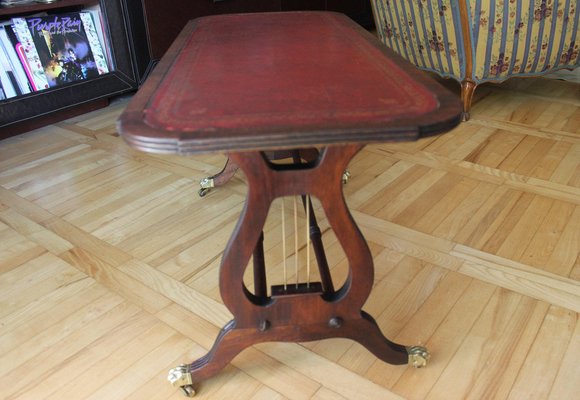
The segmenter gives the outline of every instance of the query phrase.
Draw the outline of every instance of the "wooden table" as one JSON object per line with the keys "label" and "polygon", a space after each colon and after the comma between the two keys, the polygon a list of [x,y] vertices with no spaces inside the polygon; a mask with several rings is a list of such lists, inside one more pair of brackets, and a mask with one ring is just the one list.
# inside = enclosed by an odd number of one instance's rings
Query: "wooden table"
{"label": "wooden table", "polygon": [[[220,271],[220,290],[223,301],[234,317],[221,331],[208,355],[193,363],[178,367],[170,372],[171,382],[192,396],[194,384],[217,373],[243,349],[256,343],[270,341],[300,342],[335,337],[350,338],[362,344],[379,358],[390,363],[423,365],[429,356],[425,348],[395,344],[384,337],[374,319],[362,309],[373,285],[374,265],[368,246],[347,208],[342,191],[342,175],[349,162],[365,144],[389,141],[407,141],[447,131],[460,123],[461,107],[458,99],[383,46],[370,34],[341,14],[322,12],[295,12],[291,13],[245,14],[208,17],[190,21],[140,90],[134,97],[119,120],[119,132],[132,147],[148,152],[190,154],[222,151],[244,171],[249,186],[246,205],[224,253]],[[278,197],[308,195],[317,197],[349,263],[349,275],[344,285],[336,290],[330,285],[300,283],[293,289],[275,287],[268,296],[263,259],[259,260],[262,230],[272,201]],[[274,163],[266,156],[275,151],[308,151],[319,150],[318,159],[302,163],[299,155],[291,165]],[[251,292],[243,283],[244,272],[254,253],[255,290]]]}

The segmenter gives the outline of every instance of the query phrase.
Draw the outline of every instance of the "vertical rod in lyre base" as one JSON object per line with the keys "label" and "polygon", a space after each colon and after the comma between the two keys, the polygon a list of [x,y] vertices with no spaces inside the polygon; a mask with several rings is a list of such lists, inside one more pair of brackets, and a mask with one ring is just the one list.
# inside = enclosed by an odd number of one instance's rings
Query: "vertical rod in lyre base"
{"label": "vertical rod in lyre base", "polygon": [[322,241],[321,232],[317,222],[313,207],[311,201],[307,201],[304,195],[302,199],[305,208],[309,206],[310,218],[309,235],[315,255],[321,280],[322,287],[324,294],[330,294],[334,292],[334,287]]}
{"label": "vertical rod in lyre base", "polygon": [[[325,148],[317,162],[304,168],[291,168],[270,164],[262,152],[231,153],[230,157],[244,172],[249,184],[247,203],[225,251],[220,270],[220,291],[224,303],[233,315],[233,319],[221,331],[212,348],[207,355],[191,364],[178,367],[170,372],[170,381],[190,396],[194,393],[193,386],[219,372],[242,350],[257,343],[274,341],[301,342],[337,337],[348,338],[359,342],[378,358],[392,364],[403,364],[409,362],[415,366],[422,366],[429,356],[423,347],[406,347],[392,342],[385,338],[374,319],[362,309],[370,293],[373,284],[374,272],[372,256],[367,244],[348,210],[342,191],[342,175],[352,157],[361,149],[357,144]],[[251,293],[243,284],[244,271],[260,240],[270,205],[277,197],[307,195],[317,196],[326,214],[328,221],[348,259],[350,269],[348,278],[343,287],[329,295],[312,291],[267,297]]]}
{"label": "vertical rod in lyre base", "polygon": [[253,253],[253,265],[254,287],[254,292],[255,296],[263,298],[267,297],[267,286],[265,266],[264,255],[264,245],[263,247],[264,237],[263,232],[262,232],[257,243]]}

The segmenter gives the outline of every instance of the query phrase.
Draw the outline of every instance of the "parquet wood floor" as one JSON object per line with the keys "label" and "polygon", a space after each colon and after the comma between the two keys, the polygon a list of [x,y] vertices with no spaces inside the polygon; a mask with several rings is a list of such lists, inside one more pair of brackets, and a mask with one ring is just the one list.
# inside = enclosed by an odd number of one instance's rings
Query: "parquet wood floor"
{"label": "parquet wood floor", "polygon": [[[306,399],[319,400],[342,399],[575,399],[580,391],[580,123],[580,86],[574,83],[540,79],[524,79],[479,88],[471,119],[446,135],[410,143],[367,146],[349,165],[352,178],[343,190],[376,259],[375,287],[365,309],[376,317],[386,336],[406,344],[424,343],[433,353],[429,367],[420,370],[381,363],[357,343],[338,339],[300,344],[267,343],[246,349],[221,374],[199,385],[198,399]],[[242,207],[246,190],[242,174],[203,198],[197,197],[198,180],[220,170],[224,155],[186,157],[149,155],[132,150],[116,135],[115,120],[128,101],[121,98],[105,109],[0,142],[0,399],[179,399],[183,396],[166,382],[167,369],[203,356],[230,315],[220,300],[217,275],[220,257]],[[266,225],[266,260],[272,281],[282,280],[281,202],[276,202]],[[338,285],[346,275],[345,257],[322,214],[318,214],[333,276]],[[303,239],[298,257],[305,260]]]}

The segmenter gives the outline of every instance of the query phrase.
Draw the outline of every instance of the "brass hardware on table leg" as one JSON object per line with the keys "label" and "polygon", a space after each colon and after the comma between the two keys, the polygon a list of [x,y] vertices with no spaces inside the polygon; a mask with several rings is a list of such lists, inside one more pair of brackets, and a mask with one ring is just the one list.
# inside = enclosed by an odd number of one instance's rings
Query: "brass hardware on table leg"
{"label": "brass hardware on table leg", "polygon": [[212,177],[206,177],[199,181],[200,188],[197,194],[201,197],[205,196],[211,189],[215,187],[214,180]]}
{"label": "brass hardware on table leg", "polygon": [[188,397],[192,397],[195,395],[195,391],[193,387],[192,376],[189,370],[189,366],[184,364],[170,370],[168,376],[168,380],[173,386],[178,388],[182,391],[184,395]]}
{"label": "brass hardware on table leg", "polygon": [[347,170],[345,170],[342,176],[342,183],[345,184],[349,181],[351,177],[351,173]]}
{"label": "brass hardware on table leg", "polygon": [[422,368],[426,366],[430,357],[430,353],[425,347],[417,345],[418,346],[411,346],[407,348],[408,355],[409,359],[409,364],[415,368]]}

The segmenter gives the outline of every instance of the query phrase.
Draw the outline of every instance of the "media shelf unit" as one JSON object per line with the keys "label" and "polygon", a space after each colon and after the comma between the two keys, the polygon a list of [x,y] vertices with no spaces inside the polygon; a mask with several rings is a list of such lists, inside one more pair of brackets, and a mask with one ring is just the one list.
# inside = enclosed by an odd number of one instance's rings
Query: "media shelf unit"
{"label": "media shelf unit", "polygon": [[0,21],[5,21],[17,16],[27,16],[41,12],[54,13],[79,11],[90,6],[100,5],[106,36],[112,54],[111,72],[90,79],[67,84],[0,101],[0,139],[4,138],[84,113],[107,105],[112,97],[136,90],[147,74],[152,65],[148,47],[148,41],[141,2],[129,0],[60,0],[53,3],[33,3],[17,6],[0,8]]}

